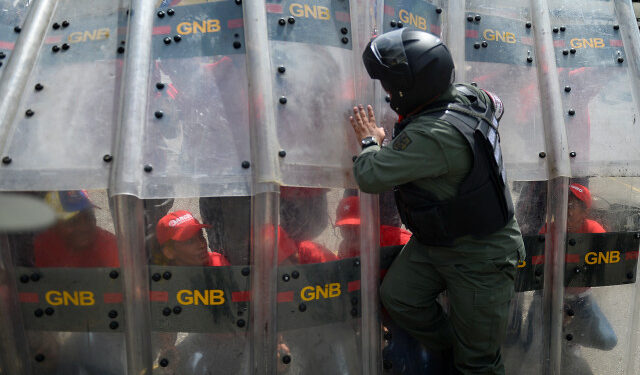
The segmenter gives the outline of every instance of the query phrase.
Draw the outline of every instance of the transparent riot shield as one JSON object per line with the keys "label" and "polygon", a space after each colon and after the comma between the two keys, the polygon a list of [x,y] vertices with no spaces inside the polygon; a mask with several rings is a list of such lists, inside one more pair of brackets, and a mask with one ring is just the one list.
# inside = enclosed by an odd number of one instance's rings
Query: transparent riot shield
{"label": "transparent riot shield", "polygon": [[174,8],[163,2],[159,4],[154,20],[146,121],[140,159],[147,171],[142,184],[131,189],[141,189],[133,192],[146,198],[163,197],[220,196],[248,195],[250,183],[250,153],[245,56],[245,43],[241,2],[228,0],[216,2],[178,2]]}
{"label": "transparent riot shield", "polygon": [[[146,249],[149,261],[149,293],[153,373],[162,374],[250,374],[249,310],[251,295],[249,257],[250,219],[250,197],[205,197],[188,199],[177,199],[168,204],[157,204],[160,200],[145,200],[145,215]],[[243,220],[237,219],[236,215],[241,216]]]}
{"label": "transparent riot shield", "polygon": [[[584,191],[589,191],[589,197],[577,189],[577,194],[585,201],[591,202],[589,207],[581,207],[581,201],[574,199],[570,187],[567,220],[567,243],[564,260],[564,300],[560,339],[562,373],[596,374],[601,373],[630,373],[630,353],[635,335],[630,327],[637,323],[633,313],[636,303],[634,284],[637,266],[637,253],[640,242],[638,234],[638,208],[635,178],[609,178],[573,179],[569,182]],[[544,246],[547,227],[544,223],[538,233],[525,235],[526,259],[520,264],[515,290],[522,293],[513,302],[505,354],[507,369],[516,373],[537,374],[544,370],[544,365],[536,361],[522,362],[522,358],[541,358],[544,322],[542,292],[545,277],[544,270],[545,257]],[[547,200],[546,183],[531,182],[523,185],[519,193],[520,203],[525,193],[532,205],[521,204],[517,207],[521,210],[539,211],[545,208],[535,202]],[[537,224],[543,215],[524,215],[520,212],[521,218],[531,220],[520,225],[526,228],[531,226],[531,221]]]}
{"label": "transparent riot shield", "polygon": [[506,167],[510,178],[519,180],[542,179],[547,175],[544,160],[544,142],[536,68],[530,6],[528,1],[499,1],[471,0],[466,2],[465,54],[466,58],[465,75],[467,82],[496,94],[503,101],[505,109],[500,128],[501,142]]}
{"label": "transparent riot shield", "polygon": [[5,161],[1,172],[1,188],[5,190],[52,190],[75,189],[79,187],[104,189],[107,185],[107,180],[111,158],[111,141],[114,135],[119,94],[119,81],[122,65],[121,57],[126,48],[123,41],[126,30],[126,11],[124,2],[84,1],[61,1],[53,13],[43,40],[29,40],[24,42],[40,45],[35,64],[25,83],[20,99],[15,106],[15,117],[4,125],[2,152]]}
{"label": "transparent riot shield", "polygon": [[4,73],[5,69],[2,68],[10,56],[15,46],[15,42],[21,30],[23,22],[29,9],[29,0],[24,0],[17,2],[10,0],[3,0],[0,4],[0,79]]}
{"label": "transparent riot shield", "polygon": [[[633,91],[637,81],[629,62],[627,51],[630,47],[623,44],[624,34],[638,32],[625,24],[622,28],[615,8],[626,6],[625,2],[608,2],[578,1],[569,3],[561,1],[549,1],[551,20],[553,27],[553,37],[560,84],[564,91],[562,96],[569,150],[572,160],[573,177],[596,175],[606,176],[637,175],[639,141],[637,137],[628,137],[633,131],[638,110]],[[612,125],[617,130],[611,133]]]}
{"label": "transparent riot shield", "polygon": [[56,214],[56,225],[42,231],[8,235],[7,246],[12,258],[21,316],[16,322],[22,322],[23,326],[17,328],[26,331],[29,366],[33,374],[123,374],[126,367],[125,342],[123,333],[124,321],[123,289],[120,274],[118,252],[111,213],[106,191],[92,191],[76,190],[31,193],[47,203]]}
{"label": "transparent riot shield", "polygon": [[305,373],[312,374],[352,374],[361,372],[360,333],[361,300],[360,293],[360,213],[358,196],[348,190],[282,187],[280,194],[280,225],[278,229],[278,332],[277,337],[278,373],[285,374]]}
{"label": "transparent riot shield", "polygon": [[349,1],[266,1],[273,88],[277,125],[277,135],[280,148],[282,178],[285,185],[300,186],[327,186],[336,187],[353,186],[349,165],[354,152],[351,131],[348,125],[348,117],[355,100],[353,52],[354,36]]}
{"label": "transparent riot shield", "polygon": [[[633,312],[637,303],[635,283],[637,264],[637,253],[640,240],[638,233],[638,204],[635,178],[590,178],[587,188],[584,181],[573,179],[570,183],[567,212],[566,245],[564,260],[564,302],[562,308],[562,315],[560,340],[562,373],[596,374],[603,373],[630,373],[635,336],[632,326],[638,323]],[[508,371],[525,374],[537,374],[545,369],[544,364],[533,361],[522,362],[522,358],[541,358],[544,336],[542,332],[544,326],[542,285],[545,277],[544,269],[545,257],[544,246],[547,224],[540,227],[539,234],[524,235],[528,255],[520,266],[515,290],[525,292],[514,302],[510,325],[510,336],[507,340],[506,362]],[[539,194],[547,196],[546,187]],[[556,227],[552,224],[551,238]]]}
{"label": "transparent riot shield", "polygon": [[610,373],[628,373],[637,333],[631,328],[638,322],[633,312],[638,302],[635,290],[638,251],[640,243],[638,215],[637,178],[590,178],[588,188],[580,184],[582,191],[590,191],[591,205],[581,203],[588,202],[588,197],[580,191],[570,194],[567,221],[567,247],[565,263],[565,282],[562,335],[562,372],[587,374]]}
{"label": "transparent riot shield", "polygon": [[[625,51],[634,49],[625,43],[624,33],[637,31],[625,20],[619,18],[621,8],[629,5],[624,2],[611,2],[599,3],[584,1],[569,3],[550,1],[552,28],[560,88],[564,87],[563,104],[567,137],[575,186],[570,186],[567,221],[567,246],[565,264],[565,285],[561,342],[563,371],[590,374],[605,372],[612,373],[632,373],[630,348],[636,336],[631,327],[636,324],[633,312],[636,305],[634,287],[635,279],[638,247],[635,178],[618,178],[606,176],[637,175],[637,137],[627,137],[637,115],[637,82]],[[582,225],[573,223],[585,215]],[[620,139],[610,135],[613,128]],[[621,305],[617,301],[628,302]]]}

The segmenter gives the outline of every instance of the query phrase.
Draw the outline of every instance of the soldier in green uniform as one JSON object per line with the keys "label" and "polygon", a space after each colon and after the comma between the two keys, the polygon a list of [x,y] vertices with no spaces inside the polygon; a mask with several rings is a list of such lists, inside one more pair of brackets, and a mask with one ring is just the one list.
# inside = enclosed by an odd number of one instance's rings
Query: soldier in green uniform
{"label": "soldier in green uniform", "polygon": [[[413,232],[412,238],[395,260],[385,277],[380,291],[382,302],[393,319],[434,353],[452,353],[456,374],[505,374],[500,346],[505,336],[510,300],[514,293],[514,280],[517,262],[524,257],[524,244],[514,215],[499,144],[498,123],[503,111],[501,100],[493,94],[470,85],[453,85],[454,68],[450,53],[440,39],[420,31],[401,29],[380,35],[371,41],[363,53],[363,60],[370,77],[379,80],[389,95],[391,108],[401,116],[394,128],[394,136],[389,145],[381,147],[386,132],[376,126],[373,107],[354,106],[351,123],[363,148],[354,164],[354,176],[361,190],[368,193],[379,193],[393,189],[403,223]],[[436,299],[445,290],[448,294],[451,309],[446,314]]]}

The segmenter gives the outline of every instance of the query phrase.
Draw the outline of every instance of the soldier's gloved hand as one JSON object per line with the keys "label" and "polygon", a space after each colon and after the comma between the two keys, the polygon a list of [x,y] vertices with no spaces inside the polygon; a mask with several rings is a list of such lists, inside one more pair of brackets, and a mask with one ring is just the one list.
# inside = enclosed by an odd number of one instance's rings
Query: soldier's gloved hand
{"label": "soldier's gloved hand", "polygon": [[367,106],[367,112],[361,104],[358,106],[353,108],[353,116],[350,116],[350,122],[355,132],[358,141],[370,136],[374,137],[377,141],[379,145],[382,145],[382,141],[384,140],[386,135],[384,129],[377,127],[373,109],[371,105]]}

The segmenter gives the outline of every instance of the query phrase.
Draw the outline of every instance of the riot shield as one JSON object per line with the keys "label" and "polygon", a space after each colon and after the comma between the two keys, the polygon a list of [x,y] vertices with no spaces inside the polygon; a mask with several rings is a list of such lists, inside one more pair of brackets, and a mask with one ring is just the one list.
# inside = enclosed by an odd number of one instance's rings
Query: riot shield
{"label": "riot shield", "polygon": [[567,246],[565,262],[565,282],[562,335],[562,371],[589,374],[603,373],[629,373],[633,362],[630,358],[636,335],[632,328],[637,322],[633,312],[638,302],[635,293],[636,287],[637,259],[640,242],[638,215],[637,180],[633,178],[598,177],[589,179],[589,188],[593,202],[587,217],[590,226],[583,225],[580,230],[572,229],[571,222],[577,209],[570,206],[568,215]]}
{"label": "riot shield", "polygon": [[544,151],[544,141],[541,122],[541,110],[537,83],[536,60],[535,55],[529,1],[501,2],[479,0],[466,2],[465,53],[466,58],[465,75],[467,81],[495,94],[503,101],[505,111],[500,123],[501,144],[509,178],[521,180],[528,179],[543,179],[546,175],[544,160],[540,153]]}
{"label": "riot shield", "polygon": [[[628,6],[623,3],[580,1],[568,3],[560,1],[549,1],[551,22],[553,26],[553,37],[560,84],[564,91],[562,97],[565,120],[573,177],[594,176],[623,176],[636,174],[638,141],[637,137],[630,137],[638,109],[634,97],[634,88],[637,84],[637,78],[629,64],[627,53],[628,46],[623,43],[624,34],[637,31],[621,29],[616,7]],[[611,133],[612,122],[615,122],[615,134]]]}
{"label": "riot shield", "polygon": [[355,151],[348,123],[349,108],[353,106],[355,98],[354,75],[354,60],[360,53],[354,54],[353,46],[360,44],[353,32],[354,21],[350,15],[351,7],[367,9],[367,4],[330,1],[287,1],[267,1],[266,5],[269,40],[269,56],[273,72],[271,77],[273,86],[274,108],[277,124],[277,139],[282,152],[280,165],[283,184],[295,186],[353,187],[349,167],[351,158]]}
{"label": "riot shield", "polygon": [[54,227],[35,233],[8,234],[8,250],[12,256],[21,316],[16,322],[22,322],[28,343],[28,356],[29,366],[34,374],[122,374],[126,368],[125,345],[123,330],[125,326],[122,283],[120,272],[116,238],[113,233],[113,223],[105,191],[53,191],[33,194],[44,200],[55,212],[57,220]]}
{"label": "riot shield", "polygon": [[[249,373],[249,353],[252,308],[264,302],[253,298],[250,280],[259,269],[259,265],[249,266],[249,243],[245,241],[233,242],[250,238],[249,197],[209,197],[198,199],[179,199],[155,213],[145,216],[159,218],[154,225],[147,225],[146,246],[149,252],[149,289],[152,353],[154,372],[195,374],[222,373]],[[279,226],[268,225],[253,228],[266,243],[277,243],[277,251],[271,250],[277,258],[277,327],[275,360],[278,373],[359,373],[361,365],[359,337],[361,312],[360,297],[360,213],[358,199],[353,193],[341,190],[282,187],[279,200]],[[183,238],[178,229],[188,220],[185,215],[191,215],[207,226],[198,230],[206,234],[208,247],[219,261],[204,265],[188,255],[191,250],[181,245]],[[152,200],[147,202],[146,211],[157,209]],[[242,212],[244,219],[230,219]]]}
{"label": "riot shield", "polygon": [[334,373],[339,374],[352,374],[361,372],[360,345],[357,339],[360,335],[361,300],[360,295],[360,214],[357,196],[349,196],[344,190],[282,187],[280,195],[280,219],[278,253],[278,280],[277,291],[278,331],[278,373],[287,374],[307,373],[312,374]]}
{"label": "riot shield", "polygon": [[[165,2],[159,3],[154,19],[149,80],[147,94],[147,112],[139,159],[153,171],[144,176],[142,187],[135,193],[146,198],[163,197],[223,196],[248,195],[251,171],[247,164],[251,161],[250,153],[244,30],[241,4],[230,0],[217,2],[176,2],[176,6],[170,6]],[[143,165],[135,171],[141,174]]]}
{"label": "riot shield", "polygon": [[[145,212],[156,210],[155,214],[146,215],[154,221],[146,224],[146,246],[149,260],[148,279],[153,369],[154,373],[206,374],[217,373],[249,374],[249,332],[251,293],[250,279],[251,269],[248,265],[249,247],[233,247],[227,239],[250,238],[250,216],[243,209],[243,205],[248,205],[250,198],[208,197],[206,198],[179,199],[161,208],[153,205],[153,200],[147,202]],[[234,225],[225,219],[239,212],[245,212],[246,225]],[[195,223],[194,218],[200,226],[189,232]]]}
{"label": "riot shield", "polygon": [[[579,1],[572,4],[549,1],[559,83],[564,91],[563,104],[573,180],[579,187],[570,192],[567,222],[567,246],[565,262],[565,283],[561,342],[563,371],[589,374],[602,372],[633,373],[633,363],[628,352],[635,338],[631,327],[636,323],[633,313],[636,303],[634,288],[630,284],[635,283],[638,243],[636,238],[637,226],[635,179],[610,177],[635,174],[637,139],[626,136],[637,112],[637,78],[629,64],[628,50],[633,48],[627,35],[636,31],[623,16],[630,5],[623,2],[603,2]],[[585,192],[589,192],[592,199],[588,220],[595,224],[577,229],[570,225],[577,209],[571,206],[571,198],[576,195],[587,202]],[[610,309],[617,301],[634,301]],[[616,133],[621,139],[611,136],[614,117]]]}
{"label": "riot shield", "polygon": [[126,28],[126,11],[119,2],[85,1],[65,1],[56,7],[42,41],[29,41],[42,44],[34,57],[35,64],[15,105],[15,116],[4,128],[2,151],[5,162],[2,169],[2,190],[58,190],[84,188],[97,188],[102,189],[106,187],[112,153],[111,144],[116,123],[119,92],[119,80],[122,64],[121,57],[125,50],[124,39]]}
{"label": "riot shield", "polygon": [[[591,178],[589,184],[592,204],[586,217],[590,224],[577,230],[568,225],[564,264],[564,299],[561,340],[562,358],[561,368],[563,373],[595,374],[600,373],[623,373],[629,364],[627,358],[633,335],[627,328],[636,323],[632,313],[635,303],[634,286],[637,269],[637,253],[640,241],[637,231],[638,213],[634,179],[612,178]],[[507,340],[507,365],[516,373],[533,374],[540,373],[544,368],[541,364],[532,362],[522,363],[520,359],[524,356],[541,356],[542,335],[539,331],[544,325],[542,303],[542,288],[545,276],[544,272],[545,254],[544,248],[546,227],[542,226],[539,233],[525,236],[527,258],[520,264],[515,291],[525,292],[522,300],[515,300],[511,323],[511,335],[519,333]],[[568,222],[575,216],[574,207],[570,197]]]}

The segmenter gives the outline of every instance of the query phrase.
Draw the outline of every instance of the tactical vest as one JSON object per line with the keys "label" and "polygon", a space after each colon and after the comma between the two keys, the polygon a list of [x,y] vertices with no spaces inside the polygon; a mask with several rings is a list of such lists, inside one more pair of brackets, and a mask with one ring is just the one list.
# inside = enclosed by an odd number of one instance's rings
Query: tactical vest
{"label": "tactical vest", "polygon": [[[446,201],[437,200],[434,195],[410,182],[394,188],[396,203],[401,218],[406,227],[411,230],[418,241],[426,245],[441,246],[452,246],[455,239],[467,235],[481,237],[492,233],[505,226],[514,215],[514,210],[506,178],[499,141],[498,122],[491,104],[485,104],[476,95],[463,85],[456,88],[471,101],[471,105],[452,103],[444,107],[424,111],[412,118],[425,115],[443,120],[450,124],[463,135],[473,153],[473,165],[469,173],[462,182],[455,197]],[[402,129],[411,121],[410,117],[396,126]]]}

